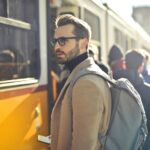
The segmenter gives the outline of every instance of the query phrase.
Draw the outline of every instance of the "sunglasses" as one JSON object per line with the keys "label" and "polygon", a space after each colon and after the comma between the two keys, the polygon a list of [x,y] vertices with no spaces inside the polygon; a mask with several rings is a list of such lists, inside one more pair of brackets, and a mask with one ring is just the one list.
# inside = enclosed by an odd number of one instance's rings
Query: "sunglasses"
{"label": "sunglasses", "polygon": [[65,45],[67,40],[70,39],[81,39],[81,37],[77,37],[73,36],[74,37],[60,37],[56,39],[53,39],[51,42],[52,46],[55,46],[57,42],[59,42],[57,43],[61,46],[64,46]]}

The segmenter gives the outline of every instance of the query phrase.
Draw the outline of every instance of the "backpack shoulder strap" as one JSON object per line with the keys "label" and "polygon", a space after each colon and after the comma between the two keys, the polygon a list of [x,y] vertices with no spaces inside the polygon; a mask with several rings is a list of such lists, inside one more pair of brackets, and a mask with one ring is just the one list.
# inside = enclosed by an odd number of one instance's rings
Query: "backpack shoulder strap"
{"label": "backpack shoulder strap", "polygon": [[104,72],[95,64],[96,65],[92,65],[87,68],[80,70],[72,81],[71,82],[73,86],[77,80],[81,77],[85,75],[92,74],[97,75],[104,79],[106,81],[115,86],[117,86],[116,83],[116,81],[115,80],[110,78],[110,76],[109,76]]}
{"label": "backpack shoulder strap", "polygon": [[116,81],[112,79],[104,72],[99,68],[100,67],[95,64],[92,65],[87,68],[84,68],[78,72],[76,76],[72,79],[70,83],[68,92],[68,96],[71,97],[72,90],[74,85],[79,78],[83,76],[91,74],[94,75],[92,74],[96,75],[100,76],[100,77],[109,83],[114,86],[117,86]]}

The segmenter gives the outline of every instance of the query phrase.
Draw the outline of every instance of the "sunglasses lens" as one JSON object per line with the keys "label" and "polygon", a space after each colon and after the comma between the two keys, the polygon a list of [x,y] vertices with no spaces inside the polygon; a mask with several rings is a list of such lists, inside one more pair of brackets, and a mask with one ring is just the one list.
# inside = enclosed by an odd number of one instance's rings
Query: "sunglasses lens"
{"label": "sunglasses lens", "polygon": [[66,41],[66,39],[64,38],[57,38],[59,39],[54,39],[51,41],[51,45],[54,46],[55,46],[58,41],[58,43],[59,45],[64,46]]}
{"label": "sunglasses lens", "polygon": [[64,46],[66,41],[66,39],[64,38],[59,38],[58,41],[59,45]]}
{"label": "sunglasses lens", "polygon": [[61,46],[64,46],[65,45],[67,40],[70,39],[81,39],[79,38],[74,36],[72,37],[61,37],[57,39],[53,39],[53,41],[51,41],[52,46],[55,46],[57,42],[59,42],[57,43]]}

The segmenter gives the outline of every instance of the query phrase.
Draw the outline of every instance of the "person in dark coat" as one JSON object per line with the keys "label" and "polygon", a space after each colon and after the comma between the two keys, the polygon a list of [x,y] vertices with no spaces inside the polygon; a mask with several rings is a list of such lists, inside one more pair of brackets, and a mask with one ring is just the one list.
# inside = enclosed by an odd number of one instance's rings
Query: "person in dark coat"
{"label": "person in dark coat", "polygon": [[150,111],[149,113],[150,107],[150,84],[149,84],[145,82],[141,73],[143,69],[144,63],[144,57],[139,51],[135,50],[128,50],[125,56],[126,69],[125,70],[121,70],[115,73],[113,77],[115,78],[113,79],[118,79],[124,77],[122,78],[127,78],[133,85],[135,88],[139,93],[141,97],[146,114],[147,118],[147,122],[148,132],[149,132],[144,146],[143,150],[147,150],[150,149]]}

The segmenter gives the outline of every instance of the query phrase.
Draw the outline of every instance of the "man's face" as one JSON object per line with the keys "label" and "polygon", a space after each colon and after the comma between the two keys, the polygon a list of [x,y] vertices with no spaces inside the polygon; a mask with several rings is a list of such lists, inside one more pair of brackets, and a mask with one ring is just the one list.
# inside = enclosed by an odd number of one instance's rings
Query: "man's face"
{"label": "man's face", "polygon": [[54,47],[55,52],[58,59],[58,61],[60,64],[64,64],[64,63],[69,61],[76,57],[80,54],[80,43],[79,45],[80,40],[78,38],[77,40],[76,34],[75,36],[73,32],[74,30],[74,26],[71,24],[67,24],[69,25],[66,25],[59,27],[55,30],[54,38],[56,42],[56,43]]}

